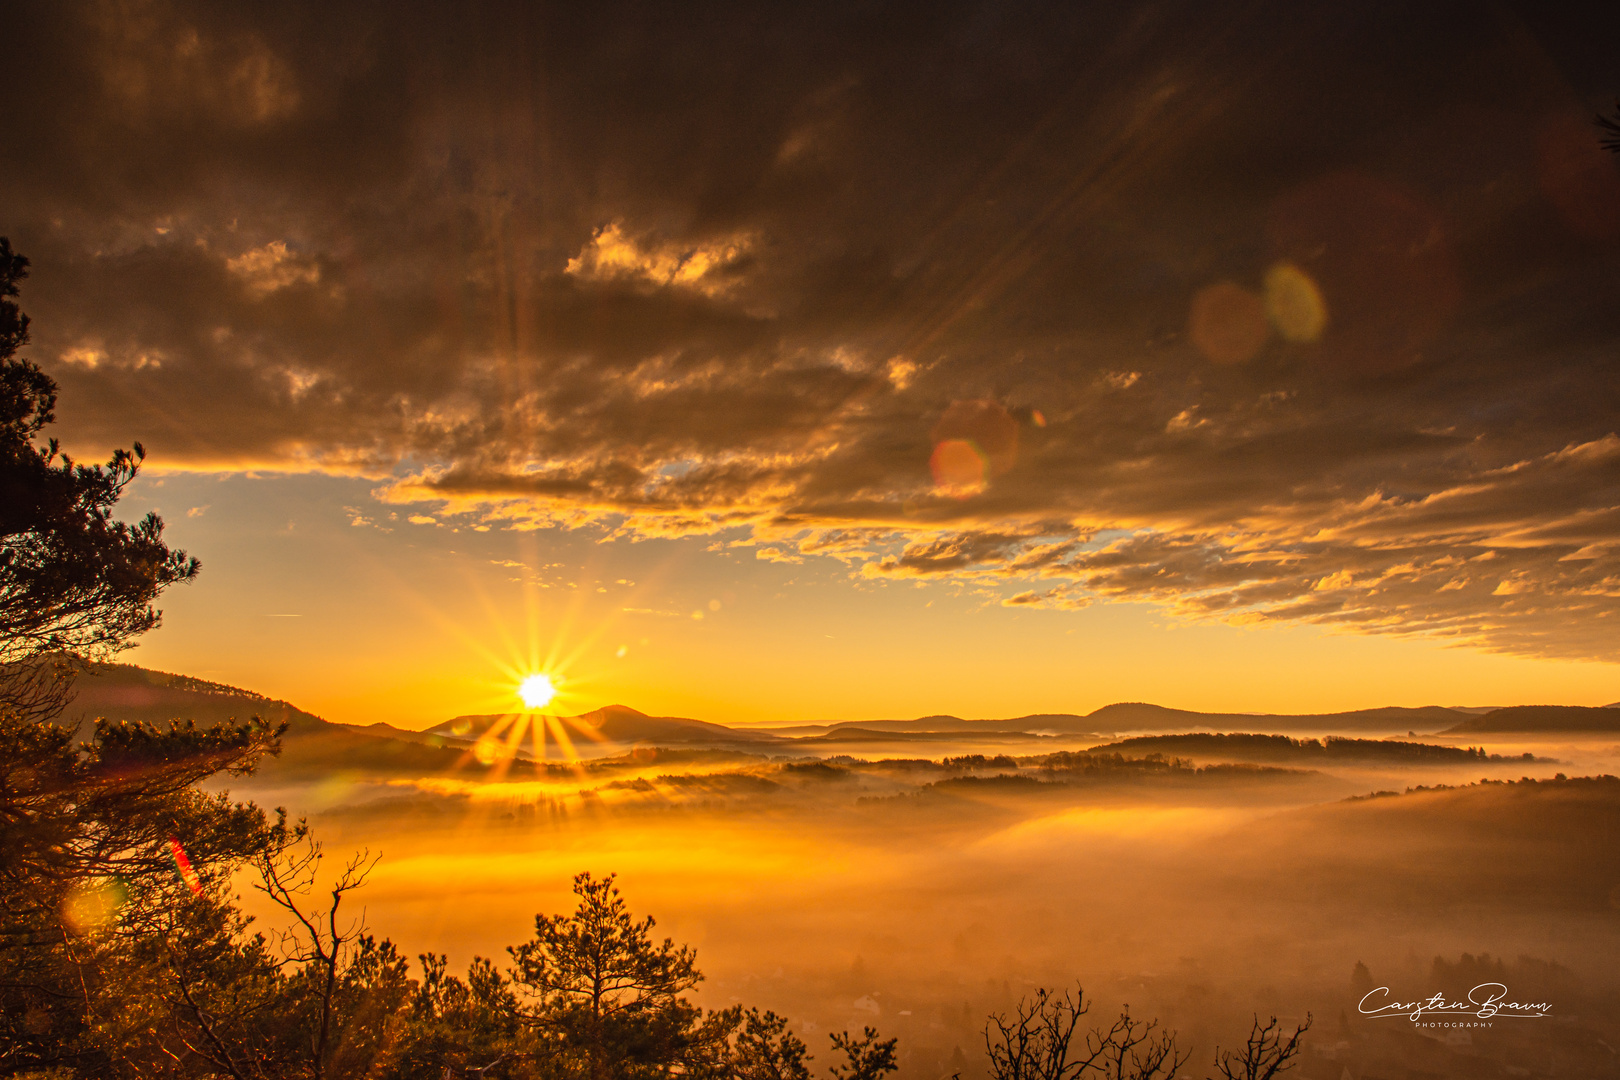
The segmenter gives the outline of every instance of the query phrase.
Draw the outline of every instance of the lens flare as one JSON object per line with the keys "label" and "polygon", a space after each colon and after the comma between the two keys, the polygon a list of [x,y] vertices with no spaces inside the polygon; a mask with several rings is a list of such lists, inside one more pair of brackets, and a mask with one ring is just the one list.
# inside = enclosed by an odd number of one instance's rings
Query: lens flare
{"label": "lens flare", "polygon": [[518,694],[527,709],[540,709],[550,704],[556,696],[557,692],[552,680],[544,674],[533,674],[524,679],[518,689]]}
{"label": "lens flare", "polygon": [[177,838],[170,837],[169,844],[171,856],[175,864],[178,876],[194,895],[200,893],[202,888],[199,877],[193,868],[189,858]]}
{"label": "lens flare", "polygon": [[1285,261],[1275,264],[1267,273],[1264,281],[1266,310],[1272,324],[1285,340],[1296,343],[1310,343],[1319,339],[1327,323],[1328,313],[1325,301],[1314,280],[1294,263]]}
{"label": "lens flare", "polygon": [[955,441],[969,443],[981,460],[986,480],[1003,475],[1013,468],[1018,457],[1019,424],[1001,403],[986,399],[954,400],[935,425],[931,433],[931,440],[935,445]]}
{"label": "lens flare", "polygon": [[929,464],[937,492],[956,498],[966,498],[986,490],[992,479],[1010,471],[1017,461],[1019,424],[1002,404],[986,399],[954,400],[930,432],[933,446]]}
{"label": "lens flare", "polygon": [[1269,334],[1266,305],[1258,295],[1231,281],[1221,281],[1199,290],[1192,301],[1189,319],[1189,335],[1193,343],[1206,358],[1217,364],[1239,364],[1251,359],[1264,345]]}
{"label": "lens flare", "polygon": [[99,878],[81,882],[70,891],[63,904],[62,915],[67,926],[76,933],[84,935],[106,928],[115,922],[119,912],[128,899],[128,888],[119,878]]}
{"label": "lens flare", "polygon": [[948,439],[937,443],[930,459],[930,467],[936,488],[942,493],[958,498],[965,498],[984,490],[988,482],[989,461],[973,442],[960,439]]}

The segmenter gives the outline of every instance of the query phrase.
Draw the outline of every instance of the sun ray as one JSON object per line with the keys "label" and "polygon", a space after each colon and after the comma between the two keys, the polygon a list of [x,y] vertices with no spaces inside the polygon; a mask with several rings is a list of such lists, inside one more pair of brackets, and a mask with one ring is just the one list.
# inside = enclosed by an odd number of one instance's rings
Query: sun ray
{"label": "sun ray", "polygon": [[492,778],[497,782],[503,780],[509,771],[512,763],[519,755],[519,744],[523,735],[529,726],[530,720],[528,715],[519,715],[514,718],[510,733],[500,751],[499,757],[492,771]]}
{"label": "sun ray", "polygon": [[572,762],[578,762],[578,755],[560,717],[548,716],[545,719],[552,735],[556,740],[564,758]]}

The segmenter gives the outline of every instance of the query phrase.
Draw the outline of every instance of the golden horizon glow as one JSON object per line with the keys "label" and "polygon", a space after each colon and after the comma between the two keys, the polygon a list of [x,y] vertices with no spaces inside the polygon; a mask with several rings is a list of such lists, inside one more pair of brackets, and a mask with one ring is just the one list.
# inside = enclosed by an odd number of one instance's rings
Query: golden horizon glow
{"label": "golden horizon glow", "polygon": [[544,674],[534,674],[525,678],[518,688],[518,694],[527,709],[541,709],[550,704],[557,697],[557,689],[550,677]]}

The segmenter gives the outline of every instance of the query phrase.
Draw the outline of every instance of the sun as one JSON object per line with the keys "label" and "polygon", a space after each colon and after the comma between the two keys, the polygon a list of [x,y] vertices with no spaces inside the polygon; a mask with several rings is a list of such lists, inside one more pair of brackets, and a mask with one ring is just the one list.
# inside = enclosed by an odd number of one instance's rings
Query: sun
{"label": "sun", "polygon": [[552,702],[557,692],[552,680],[544,674],[535,674],[524,679],[518,688],[518,693],[527,708],[532,709],[543,708]]}

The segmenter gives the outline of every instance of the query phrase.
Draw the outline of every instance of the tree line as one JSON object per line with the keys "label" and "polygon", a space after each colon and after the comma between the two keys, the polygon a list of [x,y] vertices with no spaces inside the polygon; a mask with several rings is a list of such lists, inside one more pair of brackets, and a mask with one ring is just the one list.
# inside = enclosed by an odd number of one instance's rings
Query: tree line
{"label": "tree line", "polygon": [[[28,343],[29,322],[15,301],[30,264],[0,236],[0,1076],[56,1080],[117,1077],[348,1080],[448,1080],[453,1077],[562,1080],[810,1080],[812,1055],[783,1016],[756,1008],[703,1009],[687,997],[702,981],[692,949],[655,936],[653,918],[632,916],[613,878],[576,877],[573,913],[536,916],[534,937],[507,950],[506,963],[475,957],[464,976],[449,974],[447,957],[425,952],[413,966],[389,939],[372,934],[347,901],[375,863],[362,853],[323,876],[324,852],[305,821],[199,789],[201,781],[250,773],[265,756],[278,754],[284,727],[255,718],[208,727],[98,721],[86,732],[60,722],[76,675],[92,662],[110,658],[160,622],[155,602],[165,589],[197,578],[199,561],[168,546],[155,513],[127,525],[112,514],[146,455],[138,442],[101,465],[77,463],[42,433],[54,420],[57,384],[17,351]],[[1077,991],[1041,991],[985,1024],[986,1070],[996,1080],[1170,1080],[1188,1063],[1173,1034],[1124,1014],[1109,1026],[1080,1027],[1089,1006]],[[1215,1067],[1222,1077],[1271,1078],[1296,1060],[1307,1022],[1290,1033],[1257,1019],[1245,1046],[1216,1052]],[[831,1080],[878,1080],[897,1069],[897,1041],[867,1029],[830,1035]],[[285,917],[282,929],[256,930],[232,889],[242,870]]]}

